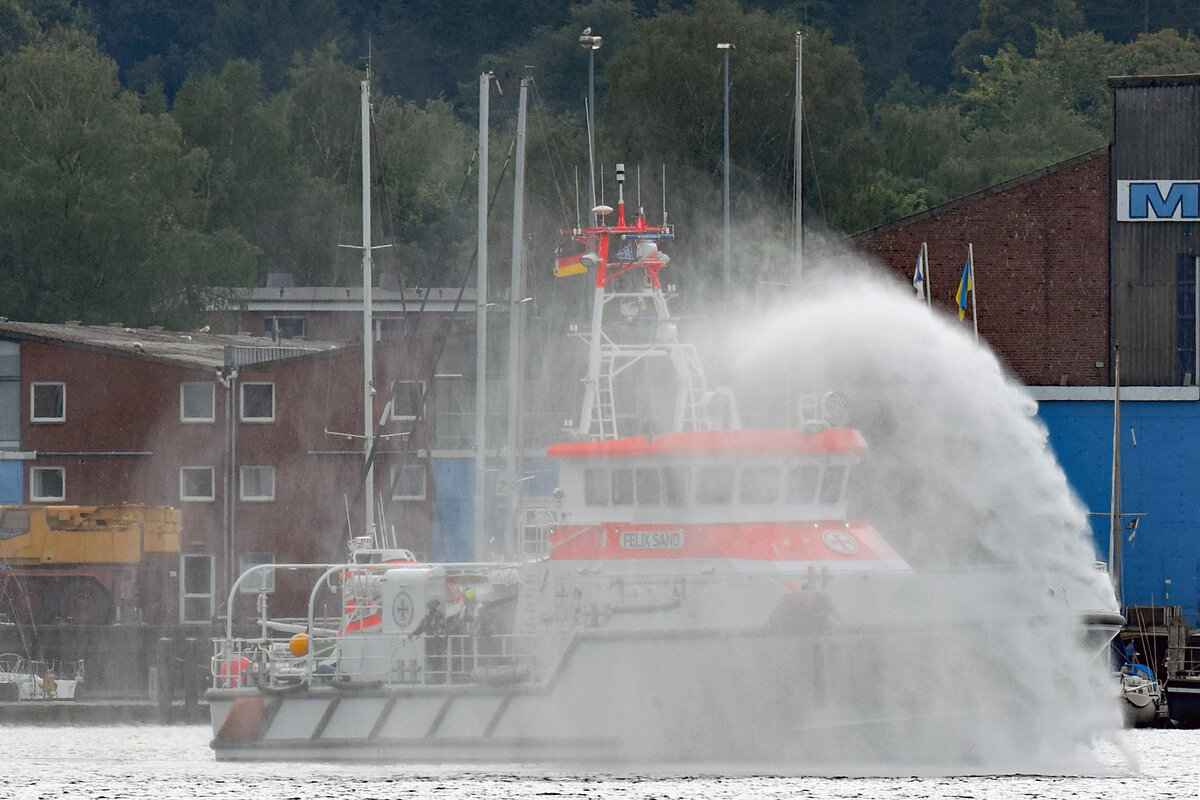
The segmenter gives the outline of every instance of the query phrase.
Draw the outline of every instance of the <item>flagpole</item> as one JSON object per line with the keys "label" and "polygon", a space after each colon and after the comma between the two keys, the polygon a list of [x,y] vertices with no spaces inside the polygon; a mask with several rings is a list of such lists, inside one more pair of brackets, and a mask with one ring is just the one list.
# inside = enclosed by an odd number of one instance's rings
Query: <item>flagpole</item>
{"label": "flagpole", "polygon": [[975,281],[974,274],[973,243],[968,243],[968,255],[969,271],[968,284],[971,289],[972,311],[975,337],[977,344],[979,340],[977,308],[977,285]]}
{"label": "flagpole", "polygon": [[925,298],[927,303],[927,307],[931,308],[932,302],[932,286],[930,278],[930,268],[927,245],[927,242],[922,242],[922,256],[924,272],[925,294]]}

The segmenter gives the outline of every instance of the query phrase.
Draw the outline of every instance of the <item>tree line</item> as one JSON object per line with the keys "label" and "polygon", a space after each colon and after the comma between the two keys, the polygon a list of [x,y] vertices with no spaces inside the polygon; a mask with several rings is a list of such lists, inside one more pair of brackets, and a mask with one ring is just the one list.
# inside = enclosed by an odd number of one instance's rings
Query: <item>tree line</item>
{"label": "tree line", "polygon": [[[542,280],[561,226],[573,223],[586,186],[588,53],[577,42],[584,27],[605,38],[594,56],[596,148],[606,199],[613,203],[612,163],[630,165],[627,202],[639,200],[653,220],[663,212],[660,190],[665,169],[670,219],[684,232],[673,254],[693,258],[699,275],[716,274],[723,165],[723,58],[715,43],[730,42],[731,206],[740,241],[739,270],[763,270],[791,220],[795,31],[804,31],[804,205],[810,225],[833,236],[869,228],[1105,144],[1109,124],[1108,75],[1200,72],[1200,48],[1183,2],[1109,4],[1087,0],[957,0],[656,3],[613,0],[506,3],[502,13],[458,0],[373,4],[349,0],[248,4],[230,1],[108,3],[86,0],[0,0],[0,314],[22,320],[192,325],[220,287],[261,284],[271,272],[291,273],[297,285],[341,285],[356,281],[358,255],[338,247],[358,239],[358,101],[368,52],[373,78],[378,239],[395,244],[381,258],[381,271],[409,285],[456,285],[467,276],[474,248],[474,170],[479,72],[493,72],[491,175],[507,178],[519,80],[531,76],[528,156],[527,263]],[[496,191],[492,214],[494,286],[506,283],[511,192]]]}

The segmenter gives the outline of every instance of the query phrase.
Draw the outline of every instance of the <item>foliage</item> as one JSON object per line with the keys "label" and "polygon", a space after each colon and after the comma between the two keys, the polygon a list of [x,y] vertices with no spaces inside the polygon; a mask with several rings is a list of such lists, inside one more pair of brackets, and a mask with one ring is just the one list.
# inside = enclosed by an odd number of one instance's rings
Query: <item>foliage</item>
{"label": "foliage", "polygon": [[11,144],[0,152],[0,309],[11,317],[56,322],[70,317],[92,322],[122,321],[128,324],[184,323],[201,308],[205,288],[243,281],[251,276],[253,251],[241,235],[228,229],[212,232],[206,229],[207,204],[201,185],[208,158],[204,151],[187,147],[173,119],[141,113],[139,97],[119,89],[116,64],[98,50],[94,39],[77,31],[58,29],[34,46],[28,45],[4,60],[0,73],[0,116]]}

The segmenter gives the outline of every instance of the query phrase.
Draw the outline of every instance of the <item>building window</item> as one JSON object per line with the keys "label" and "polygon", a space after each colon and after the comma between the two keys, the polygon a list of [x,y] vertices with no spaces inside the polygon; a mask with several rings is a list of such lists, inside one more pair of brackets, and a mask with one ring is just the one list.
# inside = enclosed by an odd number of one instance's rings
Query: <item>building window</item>
{"label": "building window", "polygon": [[214,471],[212,467],[180,467],[180,501],[214,501]]}
{"label": "building window", "polygon": [[273,466],[241,466],[240,471],[240,496],[243,501],[273,501],[275,497],[275,472]]}
{"label": "building window", "polygon": [[65,421],[65,383],[59,382],[36,382],[31,385],[31,422],[60,422]]}
{"label": "building window", "polygon": [[[239,592],[246,593],[274,592],[275,588],[274,570],[259,570],[254,574],[243,579],[239,585]],[[254,567],[267,564],[275,564],[274,553],[243,553],[239,558],[239,575]]]}
{"label": "building window", "polygon": [[391,419],[395,421],[415,421],[419,416],[423,418],[426,397],[425,390],[426,385],[424,381],[402,380],[396,382],[393,407],[391,413]]}
{"label": "building window", "polygon": [[211,382],[185,382],[180,384],[180,420],[184,422],[215,422],[215,384]]}
{"label": "building window", "polygon": [[275,413],[274,394],[274,383],[242,383],[241,388],[241,417],[242,421],[263,422],[269,422],[274,420]]}
{"label": "building window", "polygon": [[213,556],[194,554],[184,554],[181,558],[182,579],[181,584],[181,622],[210,622],[213,614]]}
{"label": "building window", "polygon": [[30,471],[30,501],[35,502],[65,502],[65,469],[61,467],[33,467]]}
{"label": "building window", "polygon": [[416,500],[424,500],[426,495],[426,466],[422,463],[397,465],[393,467],[391,478],[392,486],[392,499],[405,501]]}
{"label": "building window", "polygon": [[20,397],[21,382],[20,377],[20,346],[18,342],[0,340],[0,449],[19,449],[20,443],[21,404]]}
{"label": "building window", "polygon": [[276,340],[301,338],[305,337],[305,319],[301,317],[283,317],[273,316],[264,319],[264,334]]}

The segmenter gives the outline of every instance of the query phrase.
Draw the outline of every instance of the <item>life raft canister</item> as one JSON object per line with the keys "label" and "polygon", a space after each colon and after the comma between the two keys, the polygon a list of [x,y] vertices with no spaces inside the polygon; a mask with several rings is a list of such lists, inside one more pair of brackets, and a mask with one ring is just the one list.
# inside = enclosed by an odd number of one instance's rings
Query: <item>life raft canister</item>
{"label": "life raft canister", "polygon": [[228,660],[223,663],[221,669],[221,674],[225,688],[237,688],[242,685],[250,668],[250,660],[244,656],[239,660]]}

